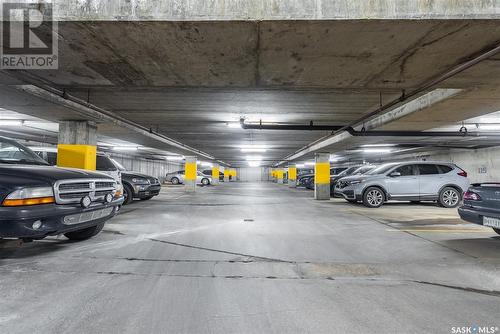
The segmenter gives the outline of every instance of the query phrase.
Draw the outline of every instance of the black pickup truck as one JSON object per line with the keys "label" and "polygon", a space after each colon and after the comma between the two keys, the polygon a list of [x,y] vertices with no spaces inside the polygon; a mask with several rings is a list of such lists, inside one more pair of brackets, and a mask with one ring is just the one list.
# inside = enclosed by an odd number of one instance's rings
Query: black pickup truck
{"label": "black pickup truck", "polygon": [[116,181],[105,174],[83,170],[75,169],[52,167],[29,149],[12,140],[0,137],[0,239],[22,239],[28,241],[39,239],[52,235],[64,234],[68,238],[72,240],[84,240],[97,234],[102,230],[104,223],[115,215],[123,202],[123,196],[117,187]]}
{"label": "black pickup truck", "polygon": [[490,227],[498,234],[500,234],[500,183],[476,183],[470,185],[470,188],[463,194],[463,205],[458,210],[460,217],[464,220],[476,224]]}

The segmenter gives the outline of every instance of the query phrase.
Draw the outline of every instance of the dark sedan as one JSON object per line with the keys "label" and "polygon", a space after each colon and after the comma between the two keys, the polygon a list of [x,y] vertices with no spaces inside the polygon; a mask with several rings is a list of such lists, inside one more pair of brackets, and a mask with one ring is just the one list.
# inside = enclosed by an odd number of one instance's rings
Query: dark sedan
{"label": "dark sedan", "polygon": [[463,205],[458,210],[460,217],[464,220],[476,224],[490,227],[498,234],[500,234],[500,183],[475,183],[470,186],[468,190],[464,193],[463,200]]}

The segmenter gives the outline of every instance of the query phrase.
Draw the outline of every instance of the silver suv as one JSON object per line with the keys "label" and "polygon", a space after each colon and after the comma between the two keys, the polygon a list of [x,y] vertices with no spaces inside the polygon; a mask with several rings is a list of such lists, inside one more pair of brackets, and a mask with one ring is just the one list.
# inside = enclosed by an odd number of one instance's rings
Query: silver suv
{"label": "silver suv", "polygon": [[374,208],[379,207],[388,200],[427,201],[438,201],[443,207],[452,208],[458,206],[462,198],[463,192],[469,188],[469,182],[466,172],[454,164],[445,162],[429,162],[415,161],[417,162],[391,163],[384,164],[363,175],[345,177],[337,181],[335,192],[351,202],[362,201],[365,206]]}

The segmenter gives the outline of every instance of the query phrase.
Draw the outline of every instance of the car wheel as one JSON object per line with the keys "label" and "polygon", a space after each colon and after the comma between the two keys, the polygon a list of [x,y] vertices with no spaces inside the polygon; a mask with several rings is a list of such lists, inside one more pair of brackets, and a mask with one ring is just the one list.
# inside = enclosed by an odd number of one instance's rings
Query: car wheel
{"label": "car wheel", "polygon": [[376,208],[381,206],[384,202],[385,200],[385,195],[384,193],[380,188],[376,187],[370,187],[364,192],[363,199],[363,204],[368,207],[372,208]]}
{"label": "car wheel", "polygon": [[205,178],[204,177],[201,181],[201,183],[205,186],[210,184],[210,183],[209,179]]}
{"label": "car wheel", "polygon": [[180,183],[179,179],[177,177],[173,177],[171,180],[172,184],[176,185]]}
{"label": "car wheel", "polygon": [[461,198],[461,196],[458,190],[454,188],[450,187],[445,187],[441,192],[439,196],[439,204],[444,207],[447,208],[454,208],[458,206],[460,202]]}
{"label": "car wheel", "polygon": [[80,241],[88,239],[96,235],[101,231],[104,226],[104,222],[98,225],[80,230],[75,231],[66,233],[64,234],[67,238],[71,240]]}
{"label": "car wheel", "polygon": [[150,196],[146,197],[140,198],[140,200],[149,200],[153,198],[155,196]]}
{"label": "car wheel", "polygon": [[500,229],[496,228],[493,228],[494,232],[495,232],[500,235]]}
{"label": "car wheel", "polygon": [[130,186],[126,185],[124,185],[124,205],[130,204],[133,200],[133,191]]}

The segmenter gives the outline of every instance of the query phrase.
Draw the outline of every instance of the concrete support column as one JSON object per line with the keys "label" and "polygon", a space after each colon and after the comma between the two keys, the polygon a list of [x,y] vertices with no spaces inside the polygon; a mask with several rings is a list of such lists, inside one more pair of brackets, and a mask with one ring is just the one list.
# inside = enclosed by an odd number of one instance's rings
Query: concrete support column
{"label": "concrete support column", "polygon": [[219,185],[219,176],[220,168],[219,164],[213,164],[212,169],[212,184],[215,185]]}
{"label": "concrete support column", "polygon": [[57,165],[63,167],[79,168],[83,169],[94,170],[96,169],[96,153],[97,137],[96,133],[97,129],[95,122],[85,121],[59,121],[58,148]]}
{"label": "concrete support column", "polygon": [[296,164],[289,164],[288,169],[288,184],[290,188],[294,188],[296,187],[297,171]]}
{"label": "concrete support column", "polygon": [[195,192],[196,188],[197,166],[197,158],[194,156],[186,156],[185,159],[185,175],[184,179],[185,189],[186,192]]}
{"label": "concrete support column", "polygon": [[229,182],[230,170],[227,168],[225,168],[224,171],[224,180],[225,184],[227,182]]}
{"label": "concrete support column", "polygon": [[279,184],[283,184],[284,182],[284,172],[283,168],[278,168],[276,171],[276,175],[277,183]]}
{"label": "concrete support column", "polygon": [[330,200],[330,153],[316,153],[315,158],[314,183],[315,181],[314,195],[316,200]]}

